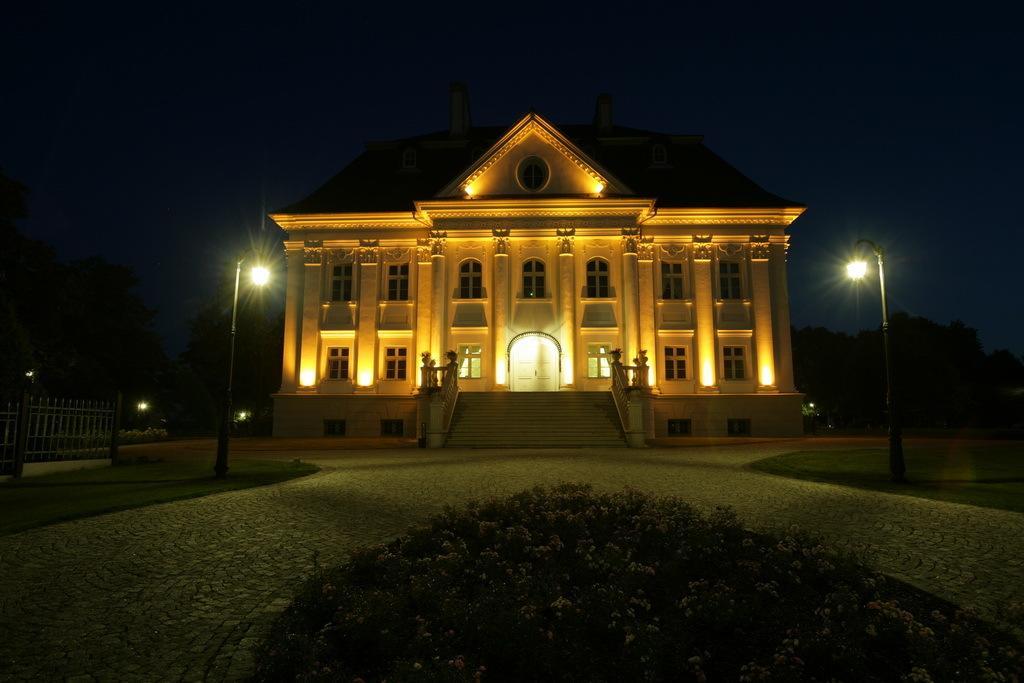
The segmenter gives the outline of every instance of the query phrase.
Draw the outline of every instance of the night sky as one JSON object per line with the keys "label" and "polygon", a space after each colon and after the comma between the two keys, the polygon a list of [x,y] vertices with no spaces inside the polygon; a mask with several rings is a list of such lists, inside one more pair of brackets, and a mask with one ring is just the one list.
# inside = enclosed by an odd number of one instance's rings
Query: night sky
{"label": "night sky", "polygon": [[[367,140],[391,139],[447,128],[449,82],[467,82],[474,124],[509,125],[532,107],[554,123],[590,122],[597,93],[612,93],[616,123],[680,134],[703,134],[707,145],[771,192],[808,204],[808,211],[791,227],[790,284],[794,323],[852,331],[878,325],[877,289],[863,285],[859,293],[840,276],[857,236],[875,239],[889,250],[892,307],[944,323],[957,318],[979,330],[986,349],[1024,350],[1020,254],[1024,98],[1021,32],[984,32],[955,27],[923,33],[915,10],[890,10],[886,17],[797,17],[772,4],[770,14],[754,14],[732,3],[720,15],[582,4],[570,10],[548,4],[422,3],[413,12],[388,2],[318,8],[305,4],[227,6],[141,3],[99,10],[90,2],[75,10],[31,1],[0,20],[4,66],[0,169],[31,188],[31,218],[20,225],[29,235],[53,244],[63,258],[99,255],[135,268],[171,354],[185,346],[188,318],[202,305],[240,247],[276,234],[265,213],[305,196],[356,156]],[[995,27],[1021,24],[992,18]]]}

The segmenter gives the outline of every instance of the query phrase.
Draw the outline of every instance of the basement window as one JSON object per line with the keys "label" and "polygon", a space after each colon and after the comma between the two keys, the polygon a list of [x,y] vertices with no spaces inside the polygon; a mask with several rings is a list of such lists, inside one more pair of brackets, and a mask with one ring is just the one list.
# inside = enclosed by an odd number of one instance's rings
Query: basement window
{"label": "basement window", "polygon": [[730,436],[751,436],[751,420],[748,418],[729,418],[727,421],[727,434]]}
{"label": "basement window", "polygon": [[670,436],[686,436],[691,435],[692,424],[690,419],[669,419],[667,422],[667,434]]}
{"label": "basement window", "polygon": [[345,436],[346,432],[346,421],[339,419],[324,419],[324,436]]}
{"label": "basement window", "polygon": [[404,420],[398,419],[383,419],[381,422],[381,436],[404,436]]}

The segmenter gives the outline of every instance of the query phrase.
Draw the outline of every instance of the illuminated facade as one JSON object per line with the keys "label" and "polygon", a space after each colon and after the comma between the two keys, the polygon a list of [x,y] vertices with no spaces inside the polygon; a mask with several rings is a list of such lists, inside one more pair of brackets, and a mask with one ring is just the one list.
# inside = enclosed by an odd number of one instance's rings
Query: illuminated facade
{"label": "illuminated facade", "polygon": [[471,127],[464,88],[453,87],[450,131],[387,143],[376,143],[313,195],[271,216],[287,234],[287,290],[282,387],[275,397],[275,434],[283,436],[416,434],[420,354],[441,360],[448,349],[458,352],[460,400],[471,400],[473,392],[610,390],[610,350],[621,349],[626,363],[646,350],[650,390],[645,420],[648,435],[793,435],[801,432],[800,395],[794,392],[786,275],[787,228],[804,207],[768,193],[709,151],[698,136],[666,135],[613,125],[610,98],[600,97],[593,125],[556,126],[532,112],[507,129]]}

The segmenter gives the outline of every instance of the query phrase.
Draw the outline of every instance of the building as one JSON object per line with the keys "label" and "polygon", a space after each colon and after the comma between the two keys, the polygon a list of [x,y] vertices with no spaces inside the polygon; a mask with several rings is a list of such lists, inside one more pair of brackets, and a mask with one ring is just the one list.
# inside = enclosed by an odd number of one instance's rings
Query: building
{"label": "building", "polygon": [[699,136],[669,135],[615,125],[609,96],[599,96],[593,124],[557,126],[532,111],[507,128],[471,126],[466,88],[452,85],[449,131],[374,144],[312,195],[271,215],[287,235],[287,289],[282,387],[273,399],[276,436],[418,434],[427,421],[418,388],[426,375],[419,370],[422,352],[444,366],[445,351],[457,352],[459,404],[485,400],[482,392],[609,392],[617,375],[610,352],[620,349],[626,365],[641,363],[629,383],[643,386],[643,429],[647,437],[679,434],[778,436],[801,433],[801,395],[794,390],[786,275],[787,227],[805,207],[767,192],[710,151]]}

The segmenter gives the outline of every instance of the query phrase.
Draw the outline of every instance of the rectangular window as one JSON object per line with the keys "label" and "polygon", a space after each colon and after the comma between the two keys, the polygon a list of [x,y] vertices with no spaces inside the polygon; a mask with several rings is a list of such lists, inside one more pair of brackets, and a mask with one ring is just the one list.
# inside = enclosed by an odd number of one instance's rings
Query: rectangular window
{"label": "rectangular window", "polygon": [[686,347],[665,346],[664,350],[665,374],[666,380],[682,380],[686,379]]}
{"label": "rectangular window", "polygon": [[404,380],[407,376],[407,349],[404,347],[386,347],[385,352],[385,378],[389,380]]}
{"label": "rectangular window", "polygon": [[588,378],[610,378],[611,374],[610,367],[610,362],[608,353],[610,348],[609,344],[590,344],[588,347]]}
{"label": "rectangular window", "polygon": [[331,290],[330,301],[353,301],[353,268],[352,264],[343,264],[341,265],[335,265],[332,270],[331,283]]}
{"label": "rectangular window", "polygon": [[720,289],[719,295],[721,299],[737,300],[742,298],[740,268],[740,263],[733,261],[723,261],[719,263]]}
{"label": "rectangular window", "polygon": [[745,348],[736,346],[728,346],[723,348],[723,378],[729,380],[740,380],[745,379]]}
{"label": "rectangular window", "polygon": [[383,419],[381,422],[381,436],[404,436],[404,420],[398,419]]}
{"label": "rectangular window", "polygon": [[678,300],[684,298],[684,286],[683,263],[678,263],[662,262],[661,266],[662,280],[662,293],[661,298],[665,300]]}
{"label": "rectangular window", "polygon": [[393,264],[388,266],[387,285],[387,294],[388,300],[397,301],[403,301],[408,300],[409,290],[409,268],[408,264]]}
{"label": "rectangular window", "polygon": [[327,370],[327,375],[330,380],[345,380],[349,379],[349,348],[345,347],[331,347],[328,349]]}
{"label": "rectangular window", "polygon": [[345,436],[346,432],[346,424],[345,420],[333,419],[324,419],[324,436]]}
{"label": "rectangular window", "polygon": [[671,436],[691,435],[691,419],[668,419],[667,434]]}
{"label": "rectangular window", "polygon": [[482,347],[479,345],[459,345],[459,379],[480,378],[482,370]]}
{"label": "rectangular window", "polygon": [[727,434],[730,436],[751,436],[751,420],[748,418],[728,418],[727,423]]}

